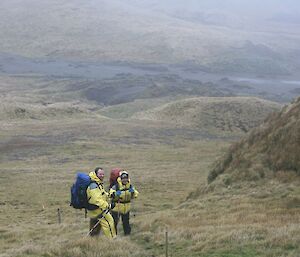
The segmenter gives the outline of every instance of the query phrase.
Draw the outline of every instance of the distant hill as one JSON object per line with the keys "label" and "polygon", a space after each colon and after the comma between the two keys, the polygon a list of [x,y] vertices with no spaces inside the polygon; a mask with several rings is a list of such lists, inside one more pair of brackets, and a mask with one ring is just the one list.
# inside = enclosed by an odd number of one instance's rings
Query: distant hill
{"label": "distant hill", "polygon": [[[42,58],[67,60],[93,60],[105,62],[118,62],[168,64],[187,63],[194,66],[199,70],[205,70],[213,72],[249,72],[257,74],[288,74],[299,70],[300,65],[294,57],[299,50],[300,40],[299,28],[286,23],[275,23],[262,21],[258,26],[244,26],[247,20],[241,23],[240,19],[247,15],[236,17],[231,13],[211,10],[207,14],[205,5],[196,5],[185,13],[174,10],[169,13],[156,8],[151,8],[151,3],[133,4],[138,1],[81,0],[75,1],[59,0],[43,1],[29,0],[25,1],[15,0],[1,1],[0,16],[0,34],[1,40],[0,53],[7,53],[34,58]],[[223,3],[220,7],[220,1],[214,4],[217,9],[229,9]],[[162,8],[169,10],[172,6],[171,0]],[[256,5],[247,3],[247,7],[257,10]],[[177,1],[177,8],[188,3],[181,4]],[[252,42],[250,47],[247,42]]]}
{"label": "distant hill", "polygon": [[97,102],[98,104],[113,105],[131,102],[137,99],[150,99],[166,97],[191,96],[231,96],[236,95],[234,91],[228,88],[220,87],[216,84],[211,82],[203,83],[201,81],[188,79],[184,79],[177,75],[167,74],[169,75],[156,75],[136,76],[128,74],[130,75],[119,75],[112,78],[100,81],[91,85],[83,85],[83,87],[78,89],[83,97],[90,101]]}
{"label": "distant hill", "polygon": [[279,110],[280,104],[252,97],[200,97],[198,98],[190,98],[169,103],[147,111],[135,114],[132,118],[143,119],[158,120],[171,123],[177,126],[185,126],[197,128],[212,132],[220,133],[227,132],[243,133],[248,131],[252,128],[257,126],[273,111]]}
{"label": "distant hill", "polygon": [[281,111],[270,115],[266,121],[257,128],[256,128],[245,138],[231,147],[223,159],[216,163],[215,167],[209,172],[208,180],[210,183],[216,180],[229,184],[233,181],[240,180],[244,181],[251,180],[258,180],[263,178],[272,177],[277,174],[287,174],[282,177],[294,176],[291,174],[297,174],[300,179],[300,158],[299,154],[300,148],[300,98],[289,105],[285,106]]}

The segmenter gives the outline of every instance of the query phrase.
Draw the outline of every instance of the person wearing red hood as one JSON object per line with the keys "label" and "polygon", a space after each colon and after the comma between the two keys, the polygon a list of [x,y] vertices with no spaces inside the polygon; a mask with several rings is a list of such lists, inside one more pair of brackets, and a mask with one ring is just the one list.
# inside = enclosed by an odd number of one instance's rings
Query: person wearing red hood
{"label": "person wearing red hood", "polygon": [[98,208],[94,210],[88,210],[88,214],[90,218],[90,235],[93,236],[99,235],[101,229],[103,231],[104,235],[110,238],[116,238],[116,232],[114,224],[114,220],[109,211],[112,206],[108,203],[108,193],[104,190],[103,183],[104,175],[104,171],[101,167],[97,167],[94,171],[89,173],[90,179],[91,177],[92,183],[88,186],[87,190],[87,198],[89,203],[98,206]]}
{"label": "person wearing red hood", "polygon": [[117,232],[117,226],[119,219],[120,215],[122,219],[123,228],[124,232],[125,235],[129,235],[131,232],[131,227],[129,222],[130,216],[131,200],[138,197],[139,192],[132,186],[130,181],[128,172],[124,170],[120,172],[119,177],[118,177],[116,182],[112,187],[109,192],[109,194],[112,199],[112,203],[115,203],[115,207],[111,210],[113,218],[114,218],[115,225],[115,229]]}

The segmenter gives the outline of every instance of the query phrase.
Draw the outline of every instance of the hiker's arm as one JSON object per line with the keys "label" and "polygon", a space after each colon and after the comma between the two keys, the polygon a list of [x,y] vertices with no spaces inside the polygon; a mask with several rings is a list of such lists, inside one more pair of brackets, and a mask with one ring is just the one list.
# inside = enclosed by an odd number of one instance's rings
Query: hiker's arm
{"label": "hiker's arm", "polygon": [[97,188],[90,190],[89,195],[90,193],[90,198],[89,203],[92,204],[99,206],[102,210],[103,210],[107,209],[109,204],[104,200],[102,199],[102,195],[100,190],[98,189],[100,188]]}
{"label": "hiker's arm", "polygon": [[115,194],[116,190],[115,191],[112,187],[109,191],[109,197],[113,199],[115,198]]}
{"label": "hiker's arm", "polygon": [[139,192],[135,189],[134,188],[133,198],[137,198],[139,194]]}
{"label": "hiker's arm", "polygon": [[109,197],[116,201],[117,199],[118,201],[119,197],[117,193],[117,191],[115,187],[112,187],[109,192]]}
{"label": "hiker's arm", "polygon": [[131,198],[137,198],[139,194],[139,193],[132,185],[129,190],[130,193],[131,191],[131,196],[132,194]]}

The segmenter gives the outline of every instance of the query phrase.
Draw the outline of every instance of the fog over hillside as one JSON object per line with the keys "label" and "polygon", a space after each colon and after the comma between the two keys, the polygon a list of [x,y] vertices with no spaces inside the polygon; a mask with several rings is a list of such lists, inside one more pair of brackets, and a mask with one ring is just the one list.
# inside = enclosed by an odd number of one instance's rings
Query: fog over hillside
{"label": "fog over hillside", "polygon": [[192,0],[188,1],[184,1],[178,0],[174,1],[168,0],[163,1],[151,0],[144,0],[140,1],[134,0],[127,0],[128,4],[136,6],[141,8],[145,8],[154,12],[162,13],[171,17],[191,22],[208,24],[211,25],[226,26],[236,28],[240,28],[257,29],[261,28],[266,29],[266,25],[276,21],[277,25],[270,29],[277,29],[278,23],[293,24],[300,24],[300,6],[299,2],[293,0],[284,2],[279,0],[271,1],[240,1],[234,0],[222,1],[218,0],[208,1],[207,0],[201,1]]}
{"label": "fog over hillside", "polygon": [[5,0],[0,2],[0,35],[1,39],[0,52],[35,58],[56,58],[65,59],[132,62],[137,63],[183,64],[193,65],[201,69],[211,72],[244,72],[268,74],[287,74],[298,73],[300,69],[299,57],[300,53],[299,4],[295,1],[265,1],[261,3],[257,1],[193,1],[152,1],[120,0],[116,1],[100,0],[85,1],[81,0],[70,1],[62,0],[41,1],[31,0]]}
{"label": "fog over hillside", "polygon": [[162,1],[156,0],[124,0],[129,4],[136,6],[158,11],[163,11],[167,12],[172,13],[172,11],[187,11],[191,13],[202,12],[207,12],[216,11],[225,12],[236,15],[240,17],[246,16],[259,18],[263,19],[267,19],[277,15],[282,14],[296,15],[300,13],[300,5],[298,1],[294,0],[283,1],[279,0],[269,0],[263,1],[255,0],[251,1],[243,0],[225,0],[227,1],[219,0],[205,0],[201,1],[195,0],[184,1],[180,0],[166,0]]}

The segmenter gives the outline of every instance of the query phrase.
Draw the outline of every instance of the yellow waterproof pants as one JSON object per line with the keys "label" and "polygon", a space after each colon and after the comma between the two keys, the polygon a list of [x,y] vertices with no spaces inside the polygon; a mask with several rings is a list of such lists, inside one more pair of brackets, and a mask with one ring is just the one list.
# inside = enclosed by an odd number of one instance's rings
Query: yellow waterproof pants
{"label": "yellow waterproof pants", "polygon": [[[90,230],[93,229],[91,232],[90,235],[93,236],[99,235],[100,231],[101,230],[102,230],[104,235],[109,238],[115,238],[116,236],[116,232],[113,218],[110,213],[104,213],[99,219],[95,218],[91,218],[90,223]],[[98,221],[100,222],[98,224],[94,229],[93,228]]]}

